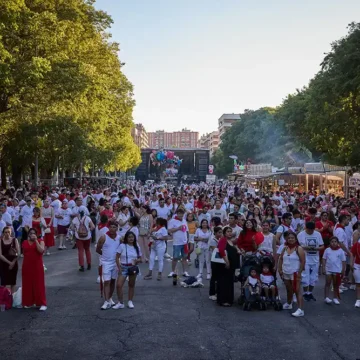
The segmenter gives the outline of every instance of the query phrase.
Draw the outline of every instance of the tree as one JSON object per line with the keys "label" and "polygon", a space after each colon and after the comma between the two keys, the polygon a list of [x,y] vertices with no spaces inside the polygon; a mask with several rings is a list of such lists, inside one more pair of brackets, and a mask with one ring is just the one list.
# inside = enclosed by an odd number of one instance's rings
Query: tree
{"label": "tree", "polygon": [[122,64],[117,56],[119,45],[110,41],[110,35],[106,32],[112,22],[111,17],[93,7],[94,1],[76,0],[28,0],[8,0],[0,3],[0,148],[2,160],[23,170],[32,164],[35,154],[39,155],[41,165],[51,171],[58,162],[66,169],[78,167],[80,163],[93,165],[110,170],[126,170],[140,163],[140,153],[131,138],[132,114],[134,103],[132,86],[121,70]]}
{"label": "tree", "polygon": [[280,110],[281,120],[285,127],[314,153],[322,154],[322,158],[334,164],[343,165],[349,165],[356,168],[360,166],[360,145],[359,141],[360,131],[360,77],[359,73],[360,63],[359,45],[360,41],[360,23],[351,23],[348,28],[348,35],[332,43],[331,50],[325,57],[321,65],[321,69],[305,88],[293,95],[289,95],[285,100]]}

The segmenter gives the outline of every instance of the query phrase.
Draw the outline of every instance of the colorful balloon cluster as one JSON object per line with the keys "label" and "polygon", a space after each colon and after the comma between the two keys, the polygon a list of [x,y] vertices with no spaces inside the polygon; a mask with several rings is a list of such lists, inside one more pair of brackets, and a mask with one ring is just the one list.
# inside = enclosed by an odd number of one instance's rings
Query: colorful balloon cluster
{"label": "colorful balloon cluster", "polygon": [[154,149],[150,155],[150,159],[152,163],[152,165],[156,166],[160,166],[164,164],[167,164],[169,168],[177,167],[181,166],[182,162],[182,159],[179,159],[179,157],[175,155],[173,151],[159,150],[157,151],[155,150]]}

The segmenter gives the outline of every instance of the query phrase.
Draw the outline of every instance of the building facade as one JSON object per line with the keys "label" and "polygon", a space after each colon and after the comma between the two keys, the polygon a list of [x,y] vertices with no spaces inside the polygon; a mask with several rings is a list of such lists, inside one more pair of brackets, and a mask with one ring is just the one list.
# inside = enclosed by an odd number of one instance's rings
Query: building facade
{"label": "building facade", "polygon": [[198,148],[199,133],[191,131],[187,129],[182,129],[181,131],[175,132],[166,132],[163,130],[159,130],[155,132],[148,132],[149,143],[149,147],[154,148]]}
{"label": "building facade", "polygon": [[135,143],[140,149],[149,148],[149,143],[148,134],[142,124],[135,124],[135,125],[132,129],[131,134],[133,138]]}
{"label": "building facade", "polygon": [[218,129],[219,141],[219,145],[221,142],[221,138],[224,134],[226,130],[232,126],[235,121],[240,120],[240,114],[224,114],[219,118],[218,123]]}
{"label": "building facade", "polygon": [[209,149],[210,151],[210,156],[214,156],[213,155],[218,148],[219,146],[219,135],[218,131],[213,131],[213,132],[206,134],[201,137],[199,141],[199,147],[205,149]]}

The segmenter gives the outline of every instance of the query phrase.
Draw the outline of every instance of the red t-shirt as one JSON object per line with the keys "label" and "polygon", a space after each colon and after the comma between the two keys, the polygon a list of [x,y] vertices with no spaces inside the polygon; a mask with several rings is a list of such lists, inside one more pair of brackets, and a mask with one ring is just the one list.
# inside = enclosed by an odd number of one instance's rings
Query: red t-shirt
{"label": "red t-shirt", "polygon": [[360,243],[358,242],[354,244],[351,249],[351,253],[354,255],[355,259],[355,263],[360,265]]}
{"label": "red t-shirt", "polygon": [[[333,232],[330,232],[328,227],[328,229],[327,229],[321,233],[323,239],[329,239],[333,234]],[[323,229],[323,225],[321,221],[317,221],[315,224],[315,228],[320,230]],[[327,220],[329,227],[333,227],[334,225],[331,221]]]}
{"label": "red t-shirt", "polygon": [[245,235],[243,232],[241,232],[237,241],[237,245],[239,249],[243,249],[247,252],[251,252],[255,251],[253,244],[252,238],[255,237],[256,233],[255,231],[249,230],[251,231],[247,231]]}
{"label": "red t-shirt", "polygon": [[99,214],[102,215],[106,215],[108,218],[109,219],[113,218],[114,214],[112,210],[110,209],[106,209],[104,210]]}

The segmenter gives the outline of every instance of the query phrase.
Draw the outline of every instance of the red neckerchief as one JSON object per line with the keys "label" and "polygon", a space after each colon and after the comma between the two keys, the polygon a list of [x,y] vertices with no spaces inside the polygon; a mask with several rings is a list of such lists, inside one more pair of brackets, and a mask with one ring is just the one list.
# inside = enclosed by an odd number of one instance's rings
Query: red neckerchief
{"label": "red neckerchief", "polygon": [[48,205],[44,205],[44,208],[49,208],[50,207],[49,203]]}
{"label": "red neckerchief", "polygon": [[333,250],[338,250],[342,248],[338,245],[336,247],[332,247],[330,244],[330,248]]}
{"label": "red neckerchief", "polygon": [[99,231],[100,230],[105,227],[108,225],[106,224],[102,224],[101,222],[98,226]]}
{"label": "red neckerchief", "polygon": [[285,245],[290,249],[293,249],[299,245],[297,241],[295,244],[288,244],[286,241]]}
{"label": "red neckerchief", "polygon": [[182,222],[184,220],[180,220],[176,215],[174,219]]}
{"label": "red neckerchief", "polygon": [[164,227],[162,225],[158,225],[157,227],[156,225],[155,232],[156,232],[162,228]]}
{"label": "red neckerchief", "polygon": [[336,224],[335,230],[338,228],[342,228],[344,231],[345,227],[344,226],[340,224]]}
{"label": "red neckerchief", "polygon": [[266,273],[262,272],[262,275],[265,276],[273,276],[270,272]]}
{"label": "red neckerchief", "polygon": [[67,210],[69,208],[66,207],[65,209],[63,206],[62,204],[61,209]]}
{"label": "red neckerchief", "polygon": [[259,276],[258,275],[254,276],[253,276],[250,274],[249,276],[254,279],[255,279],[259,280]]}
{"label": "red neckerchief", "polygon": [[114,238],[110,235],[112,235],[109,231],[105,234],[108,236],[112,239],[114,240],[116,238],[117,234],[116,233]]}

